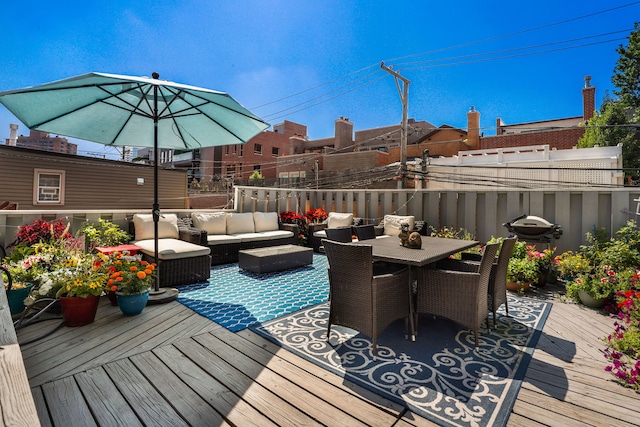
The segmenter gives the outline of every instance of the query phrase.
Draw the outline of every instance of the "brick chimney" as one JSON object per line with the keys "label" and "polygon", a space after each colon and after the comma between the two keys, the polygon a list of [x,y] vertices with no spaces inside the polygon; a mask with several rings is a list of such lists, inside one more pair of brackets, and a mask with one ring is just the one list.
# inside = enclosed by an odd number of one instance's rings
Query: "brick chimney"
{"label": "brick chimney", "polygon": [[585,76],[584,79],[585,84],[582,90],[583,104],[583,119],[585,122],[592,118],[594,114],[595,110],[595,87],[591,86],[591,76]]}
{"label": "brick chimney", "polygon": [[472,105],[467,114],[468,121],[467,134],[468,144],[470,149],[480,149],[480,114]]}
{"label": "brick chimney", "polygon": [[289,138],[289,155],[303,154],[305,150],[306,141],[305,137],[300,135],[295,134]]}
{"label": "brick chimney", "polygon": [[348,151],[354,151],[353,144],[353,123],[350,122],[348,118],[342,116],[337,120],[335,122],[335,131],[334,146],[336,150],[340,150],[344,148],[351,147]]}

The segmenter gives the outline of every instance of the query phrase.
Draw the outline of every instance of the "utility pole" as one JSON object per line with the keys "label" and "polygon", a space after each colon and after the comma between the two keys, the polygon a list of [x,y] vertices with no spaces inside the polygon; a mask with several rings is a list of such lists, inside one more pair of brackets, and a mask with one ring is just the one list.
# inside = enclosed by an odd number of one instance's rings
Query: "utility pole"
{"label": "utility pole", "polygon": [[[401,147],[401,179],[398,184],[398,188],[406,188],[407,170],[407,154],[406,154],[408,130],[408,87],[411,82],[389,67],[384,65],[384,62],[381,62],[380,66],[385,71],[394,76],[398,92],[402,105],[403,110],[402,113],[401,136],[400,149]],[[400,82],[402,82],[402,88],[400,83]]]}

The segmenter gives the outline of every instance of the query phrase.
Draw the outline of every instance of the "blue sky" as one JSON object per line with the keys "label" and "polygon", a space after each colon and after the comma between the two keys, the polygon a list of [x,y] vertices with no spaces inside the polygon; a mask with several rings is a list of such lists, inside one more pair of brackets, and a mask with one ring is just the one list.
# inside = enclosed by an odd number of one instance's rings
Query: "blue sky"
{"label": "blue sky", "polygon": [[[486,135],[494,135],[497,116],[508,124],[582,115],[581,90],[584,76],[591,74],[598,108],[606,91],[612,92],[611,76],[617,59],[616,46],[625,43],[635,21],[640,21],[640,2],[620,0],[604,2],[542,0],[535,2],[438,1],[260,0],[158,0],[58,1],[5,1],[0,10],[1,31],[0,44],[0,91],[35,85],[93,71],[148,76],[155,71],[167,80],[224,91],[273,125],[288,120],[305,124],[312,139],[333,136],[334,120],[341,116],[349,117],[357,130],[400,123],[401,105],[393,77],[379,68],[382,60],[411,81],[409,88],[409,118],[466,128],[466,113],[472,104],[481,114],[481,124]],[[114,159],[114,149],[75,140],[80,144],[78,154],[103,153]],[[9,123],[21,123],[0,105],[0,140],[9,137]],[[18,134],[28,134],[28,129],[21,125]]]}

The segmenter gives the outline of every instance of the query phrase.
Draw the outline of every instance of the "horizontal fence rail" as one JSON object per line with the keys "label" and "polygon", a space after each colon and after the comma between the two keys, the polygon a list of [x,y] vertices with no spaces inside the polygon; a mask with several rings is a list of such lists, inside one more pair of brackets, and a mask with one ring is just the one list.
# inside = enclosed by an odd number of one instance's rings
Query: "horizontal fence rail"
{"label": "horizontal fence rail", "polygon": [[[511,233],[502,225],[523,214],[538,216],[562,227],[563,235],[552,243],[559,252],[578,249],[580,245],[586,243],[585,234],[603,227],[609,236],[621,227],[630,219],[640,219],[636,212],[637,201],[640,197],[640,189],[632,188],[562,190],[487,190],[339,189],[325,190],[272,188],[236,186],[234,196],[234,210],[241,212],[273,212],[294,211],[303,214],[311,208],[322,208],[329,212],[349,212],[369,223],[379,223],[385,214],[412,215],[434,229],[445,227],[468,230],[477,240],[486,241],[494,237],[506,237]],[[39,218],[47,220],[66,218],[71,225],[71,232],[75,234],[86,221],[95,222],[100,218],[109,220],[128,230],[128,220],[136,213],[150,213],[149,209],[130,210],[40,211],[22,210],[0,212],[0,243],[6,247],[14,240],[18,227]],[[181,216],[188,216],[191,212],[208,210],[179,210],[163,209],[161,213],[175,213]]]}

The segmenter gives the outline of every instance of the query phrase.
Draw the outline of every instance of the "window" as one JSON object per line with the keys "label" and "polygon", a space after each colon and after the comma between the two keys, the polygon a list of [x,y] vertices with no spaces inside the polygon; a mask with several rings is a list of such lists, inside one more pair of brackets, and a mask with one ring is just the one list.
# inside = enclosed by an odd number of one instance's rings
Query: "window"
{"label": "window", "polygon": [[34,169],[34,205],[43,204],[53,204],[64,205],[64,199],[65,171],[40,169]]}
{"label": "window", "polygon": [[262,155],[262,146],[263,145],[255,143],[257,144],[254,144],[254,154],[258,155]]}
{"label": "window", "polygon": [[229,155],[229,145],[226,145],[225,148],[225,155]]}
{"label": "window", "polygon": [[239,152],[238,154],[241,158],[243,155],[243,145],[239,145]]}
{"label": "window", "polygon": [[274,157],[278,157],[279,155],[279,148],[277,147],[273,147],[272,150],[272,156]]}

